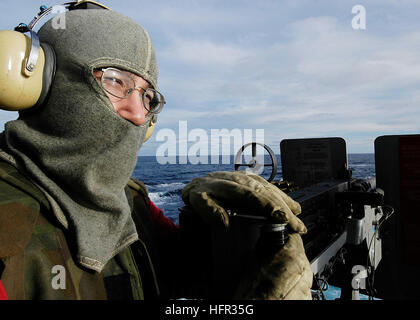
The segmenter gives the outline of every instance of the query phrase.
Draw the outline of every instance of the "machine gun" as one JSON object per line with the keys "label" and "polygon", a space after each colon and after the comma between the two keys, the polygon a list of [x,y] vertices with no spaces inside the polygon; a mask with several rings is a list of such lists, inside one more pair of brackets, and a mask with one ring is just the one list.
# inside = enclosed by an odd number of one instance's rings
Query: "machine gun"
{"label": "machine gun", "polygon": [[[359,299],[359,290],[371,296],[375,295],[374,286],[374,273],[382,259],[382,245],[379,227],[392,213],[384,203],[384,192],[376,187],[375,178],[363,180],[353,178],[347,164],[346,142],[340,138],[282,140],[280,145],[282,165],[283,181],[272,181],[275,185],[301,204],[302,212],[299,216],[309,231],[301,237],[314,275],[313,299],[324,299],[323,291],[329,282],[343,289],[341,299]],[[241,276],[241,272],[259,249],[261,242],[281,244],[287,242],[287,226],[270,222],[265,218],[251,212],[230,212],[230,230],[226,231],[219,227],[206,228],[189,207],[183,207],[180,211],[180,223],[186,243],[194,254],[194,262],[187,274],[197,279],[194,296],[230,298]],[[264,145],[271,158],[271,164],[258,163],[256,155],[256,142],[243,146],[235,158],[235,170],[243,166],[250,168],[272,167],[272,172],[269,179],[274,179],[277,161],[271,149]],[[240,163],[242,153],[247,146],[252,146],[252,158],[248,163]]]}

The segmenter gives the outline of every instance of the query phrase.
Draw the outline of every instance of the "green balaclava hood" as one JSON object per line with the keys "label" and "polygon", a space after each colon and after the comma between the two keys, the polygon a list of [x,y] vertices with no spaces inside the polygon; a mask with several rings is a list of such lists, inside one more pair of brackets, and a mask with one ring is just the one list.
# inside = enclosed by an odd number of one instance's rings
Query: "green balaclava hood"
{"label": "green balaclava hood", "polygon": [[108,98],[92,74],[93,69],[104,67],[114,67],[132,72],[142,77],[157,89],[157,67],[154,48],[146,31],[129,18],[110,10],[101,9],[73,10],[64,14],[65,29],[55,29],[50,19],[39,31],[40,40],[49,44],[55,51],[57,63],[55,76],[48,99],[40,106],[32,110],[21,112],[18,119],[7,123],[1,138],[3,152],[1,154],[16,166],[44,191],[53,207],[56,216],[67,230],[76,247],[75,255],[81,265],[100,272],[106,263],[124,247],[138,239],[136,229],[131,216],[131,202],[126,185],[136,165],[138,151],[143,142],[150,119],[148,114],[145,125],[137,126],[116,114]]}

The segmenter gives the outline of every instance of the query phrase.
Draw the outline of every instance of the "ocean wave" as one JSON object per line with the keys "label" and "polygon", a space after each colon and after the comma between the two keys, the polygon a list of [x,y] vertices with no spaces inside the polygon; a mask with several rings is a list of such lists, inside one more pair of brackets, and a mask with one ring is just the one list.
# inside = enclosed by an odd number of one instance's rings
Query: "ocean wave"
{"label": "ocean wave", "polygon": [[153,185],[151,184],[146,184],[147,187],[151,189],[160,190],[164,192],[169,191],[171,191],[184,188],[186,184],[182,182],[174,182],[170,183],[162,183]]}
{"label": "ocean wave", "polygon": [[181,198],[182,190],[186,184],[179,182],[172,183],[165,183],[153,186],[146,185],[149,189],[149,197],[155,204],[159,204],[176,201],[178,203]]}

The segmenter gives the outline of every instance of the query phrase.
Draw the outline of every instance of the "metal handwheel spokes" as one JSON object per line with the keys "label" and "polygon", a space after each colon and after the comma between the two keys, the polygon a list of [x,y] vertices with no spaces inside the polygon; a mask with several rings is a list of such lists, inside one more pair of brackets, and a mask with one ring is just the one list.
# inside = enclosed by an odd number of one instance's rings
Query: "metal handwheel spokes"
{"label": "metal handwheel spokes", "polygon": [[[238,171],[242,167],[248,167],[254,173],[260,173],[260,170],[264,167],[271,167],[272,172],[270,176],[267,180],[272,182],[277,173],[277,167],[278,163],[275,155],[271,148],[264,144],[255,142],[244,144],[237,153],[235,157],[235,161],[234,163],[235,167],[235,171]],[[271,163],[266,164],[263,159],[262,163],[258,161],[257,157],[257,153],[256,151],[257,145],[262,146],[269,154],[271,159]],[[247,163],[242,163],[242,154],[247,147],[252,146],[251,160]]]}

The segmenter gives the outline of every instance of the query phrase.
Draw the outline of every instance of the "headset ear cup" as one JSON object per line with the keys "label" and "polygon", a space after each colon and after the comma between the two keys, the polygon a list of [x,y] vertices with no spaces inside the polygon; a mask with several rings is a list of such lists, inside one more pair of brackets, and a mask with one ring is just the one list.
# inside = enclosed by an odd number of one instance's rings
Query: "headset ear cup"
{"label": "headset ear cup", "polygon": [[45,43],[41,43],[41,46],[44,52],[45,60],[43,71],[42,80],[42,87],[40,95],[36,103],[33,107],[19,111],[19,114],[25,114],[30,113],[37,110],[46,100],[49,94],[51,86],[55,76],[56,68],[56,55],[54,49],[49,45]]}
{"label": "headset ear cup", "polygon": [[39,54],[35,61],[31,61],[33,71],[27,72],[26,65],[32,50],[32,44],[31,39],[20,32],[7,30],[0,30],[0,109],[12,111],[18,111],[31,108],[36,104],[40,97],[43,85],[43,78],[45,62],[45,54],[43,48],[33,46]]}
{"label": "headset ear cup", "polygon": [[41,43],[41,46],[44,52],[45,60],[42,78],[42,87],[40,95],[36,103],[33,107],[19,111],[20,115],[31,113],[37,110],[46,100],[49,94],[51,86],[55,76],[56,68],[56,55],[54,49],[49,45],[45,43]]}

